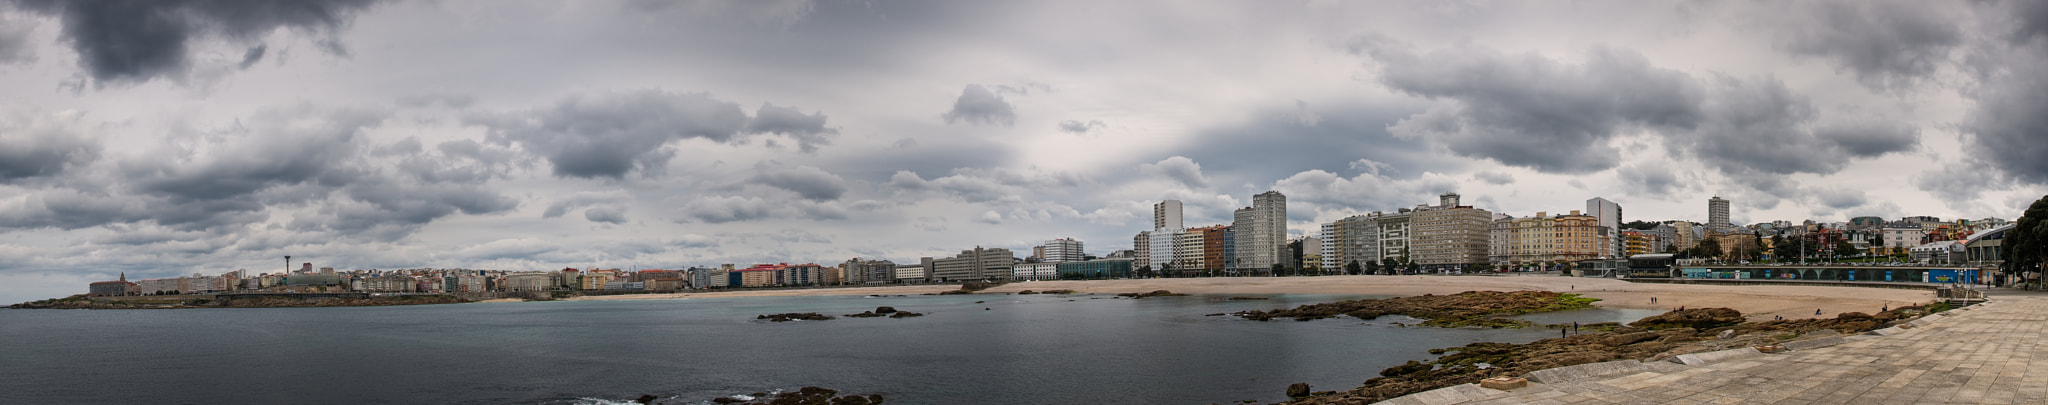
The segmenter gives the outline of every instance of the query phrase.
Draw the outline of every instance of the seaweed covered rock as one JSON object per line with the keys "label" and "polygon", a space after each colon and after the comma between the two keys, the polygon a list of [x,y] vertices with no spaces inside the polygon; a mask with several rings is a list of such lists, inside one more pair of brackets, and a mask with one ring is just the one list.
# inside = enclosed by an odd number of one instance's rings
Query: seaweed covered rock
{"label": "seaweed covered rock", "polygon": [[1730,326],[1742,323],[1746,320],[1739,311],[1727,308],[1696,308],[1694,309],[1676,310],[1629,323],[1631,327],[1647,329],[1690,328],[1702,330]]}
{"label": "seaweed covered rock", "polygon": [[1339,404],[1372,403],[1411,394],[1501,376],[1520,376],[1533,371],[1574,365],[1630,359],[1653,361],[1685,354],[1732,348],[1768,345],[1810,338],[1857,333],[1907,321],[1929,313],[1921,307],[1904,307],[1871,315],[1851,312],[1828,319],[1779,320],[1743,323],[1739,312],[1724,308],[1675,310],[1606,332],[1593,332],[1520,344],[1481,342],[1459,347],[1430,350],[1431,354],[1442,354],[1433,362],[1411,362],[1383,370],[1382,376],[1367,380],[1356,389],[1292,398],[1287,404]]}
{"label": "seaweed covered rock", "polygon": [[1486,291],[1470,291],[1452,295],[1428,295],[1382,299],[1353,300],[1306,305],[1295,308],[1263,311],[1245,311],[1235,314],[1246,319],[1263,321],[1279,318],[1290,318],[1300,321],[1328,318],[1345,315],[1368,320],[1387,315],[1402,315],[1425,319],[1423,326],[1456,327],[1470,326],[1493,327],[1520,327],[1532,324],[1525,321],[1502,318],[1498,316],[1588,308],[1599,300],[1571,294],[1543,291],[1522,291],[1508,292]]}

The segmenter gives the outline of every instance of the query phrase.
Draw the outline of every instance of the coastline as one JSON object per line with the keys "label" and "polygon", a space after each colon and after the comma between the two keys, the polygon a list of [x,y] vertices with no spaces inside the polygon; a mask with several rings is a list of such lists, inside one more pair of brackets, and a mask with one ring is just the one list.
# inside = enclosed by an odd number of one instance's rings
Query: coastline
{"label": "coastline", "polygon": [[[1001,294],[1032,290],[1072,290],[1078,293],[1120,293],[1165,290],[1186,294],[1284,294],[1413,296],[1426,294],[1445,295],[1468,291],[1508,291],[1531,290],[1561,292],[1601,299],[1595,307],[1670,310],[1680,308],[1723,307],[1739,310],[1749,320],[1816,318],[1813,311],[1822,310],[1821,318],[1831,318],[1842,312],[1875,312],[1882,307],[1899,307],[1933,301],[1935,293],[1925,290],[1794,285],[1772,286],[1747,286],[1633,283],[1615,279],[1550,276],[1445,276],[1423,275],[1395,276],[1358,276],[1205,278],[1045,281],[1015,282],[983,290],[977,294]],[[768,296],[917,295],[958,289],[958,285],[898,286],[591,296],[575,297],[567,300],[677,299]]]}

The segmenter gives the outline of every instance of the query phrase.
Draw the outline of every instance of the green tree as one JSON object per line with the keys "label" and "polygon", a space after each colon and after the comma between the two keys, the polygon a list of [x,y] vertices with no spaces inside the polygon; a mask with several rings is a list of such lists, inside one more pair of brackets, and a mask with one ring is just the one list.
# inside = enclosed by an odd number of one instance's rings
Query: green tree
{"label": "green tree", "polygon": [[1665,246],[1660,253],[1665,253],[1676,254],[1680,253],[1674,242],[1668,242]]}
{"label": "green tree", "polygon": [[2006,274],[2019,277],[2028,283],[2028,289],[2039,290],[2041,281],[2038,275],[2044,258],[2048,258],[2048,195],[2030,205],[2012,229],[2008,230],[2001,246],[2006,260],[2000,269]]}
{"label": "green tree", "polygon": [[1396,258],[1390,257],[1386,257],[1381,260],[1382,264],[1381,268],[1388,274],[1397,274],[1401,266],[1400,262]]}
{"label": "green tree", "polygon": [[1271,272],[1276,276],[1282,275],[1287,273],[1287,269],[1283,264],[1276,263],[1271,266]]}
{"label": "green tree", "polygon": [[1723,251],[1718,239],[1712,238],[1704,238],[1696,247],[1695,256],[1707,258],[1718,258],[1723,256]]}
{"label": "green tree", "polygon": [[1353,275],[1361,274],[1363,268],[1357,260],[1352,260],[1345,265],[1344,268],[1346,274]]}
{"label": "green tree", "polygon": [[1364,267],[1365,274],[1380,274],[1381,268],[1378,261],[1369,260],[1365,262]]}

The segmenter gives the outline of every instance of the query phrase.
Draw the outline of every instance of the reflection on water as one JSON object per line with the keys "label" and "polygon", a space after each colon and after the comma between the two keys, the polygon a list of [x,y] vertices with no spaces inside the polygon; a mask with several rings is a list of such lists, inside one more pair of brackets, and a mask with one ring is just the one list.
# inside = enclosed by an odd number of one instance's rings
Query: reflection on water
{"label": "reflection on water", "polygon": [[[892,404],[1197,403],[1283,400],[1286,385],[1305,381],[1320,390],[1353,388],[1390,365],[1435,358],[1426,351],[1484,341],[1522,343],[1553,336],[1545,329],[1450,329],[1394,326],[1408,318],[1251,321],[1208,314],[1283,308],[1366,296],[1263,295],[1269,300],[1230,300],[1228,295],[1115,299],[1110,295],[977,295],[882,297],[772,297],[504,303],[385,307],[90,311],[0,309],[0,380],[12,389],[0,390],[0,403],[563,403],[629,399],[645,394],[690,401],[811,385],[853,393],[885,395]],[[775,323],[754,320],[755,315],[787,312],[856,313],[881,306],[928,314],[917,318],[881,318]],[[1583,321],[1632,319],[1648,314],[1637,310],[1589,310],[1541,317]],[[247,385],[219,390],[224,381]]]}

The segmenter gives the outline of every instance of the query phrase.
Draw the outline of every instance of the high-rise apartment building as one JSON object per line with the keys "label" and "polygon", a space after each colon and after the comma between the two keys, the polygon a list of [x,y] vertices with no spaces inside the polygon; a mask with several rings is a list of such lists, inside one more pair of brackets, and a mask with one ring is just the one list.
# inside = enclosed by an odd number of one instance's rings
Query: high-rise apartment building
{"label": "high-rise apartment building", "polygon": [[1709,221],[1707,225],[1708,230],[1713,232],[1726,233],[1730,231],[1733,227],[1730,221],[1729,210],[1729,201],[1716,196],[1709,199]]}
{"label": "high-rise apartment building", "polygon": [[1201,235],[1202,246],[1200,252],[1202,259],[1202,270],[1217,271],[1226,269],[1228,249],[1226,249],[1227,243],[1230,239],[1228,235],[1231,227],[1227,225],[1213,225],[1215,226],[1188,229],[1187,233],[1196,233]]}
{"label": "high-rise apartment building", "polygon": [[1152,231],[1142,231],[1133,237],[1133,243],[1132,256],[1133,260],[1132,265],[1134,269],[1141,268],[1145,268],[1151,265],[1150,258],[1151,246],[1150,242]]}
{"label": "high-rise apartment building", "polygon": [[1183,229],[1164,229],[1153,231],[1150,236],[1150,263],[1154,271],[1164,270],[1168,265],[1177,268],[1183,267],[1175,261],[1180,259],[1179,253],[1183,253],[1175,248],[1180,241]]}
{"label": "high-rise apartment building", "polygon": [[1175,200],[1166,200],[1154,205],[1154,215],[1153,230],[1176,229],[1180,229],[1184,228],[1183,221],[1183,205],[1181,201]]}
{"label": "high-rise apartment building", "polygon": [[[1622,209],[1617,203],[1598,197],[1587,200],[1586,215],[1596,216],[1599,226],[1604,227],[1607,235],[1620,235],[1621,225],[1624,221],[1622,215]],[[1613,243],[1603,246],[1600,256],[1602,258],[1615,258],[1621,256],[1625,249],[1625,239],[1618,237],[1609,237]]]}
{"label": "high-rise apartment building", "polygon": [[1379,249],[1379,232],[1375,215],[1354,215],[1321,226],[1322,232],[1319,238],[1321,249],[1321,264],[1326,271],[1343,270],[1352,262],[1358,262],[1362,269],[1369,263],[1376,263],[1380,260]]}
{"label": "high-rise apartment building", "polygon": [[1240,273],[1255,273],[1263,269],[1253,266],[1252,259],[1253,244],[1251,242],[1255,227],[1252,208],[1246,207],[1233,210],[1232,234],[1233,254],[1227,267]]}
{"label": "high-rise apartment building", "polygon": [[1043,251],[1040,258],[1041,262],[1052,263],[1086,260],[1082,242],[1072,238],[1050,239],[1041,247]]}
{"label": "high-rise apartment building", "polygon": [[1232,226],[1236,234],[1233,241],[1236,245],[1237,262],[1231,268],[1254,273],[1269,272],[1274,264],[1284,264],[1283,258],[1292,256],[1286,251],[1288,241],[1286,237],[1286,201],[1284,195],[1276,191],[1269,191],[1253,196],[1253,205],[1233,212],[1234,220]]}
{"label": "high-rise apartment building", "polygon": [[1441,195],[1439,205],[1414,212],[1410,220],[1411,240],[1409,247],[1412,260],[1426,269],[1457,269],[1485,265],[1488,261],[1488,246],[1493,215],[1488,211],[1460,204],[1460,196],[1454,192]]}

